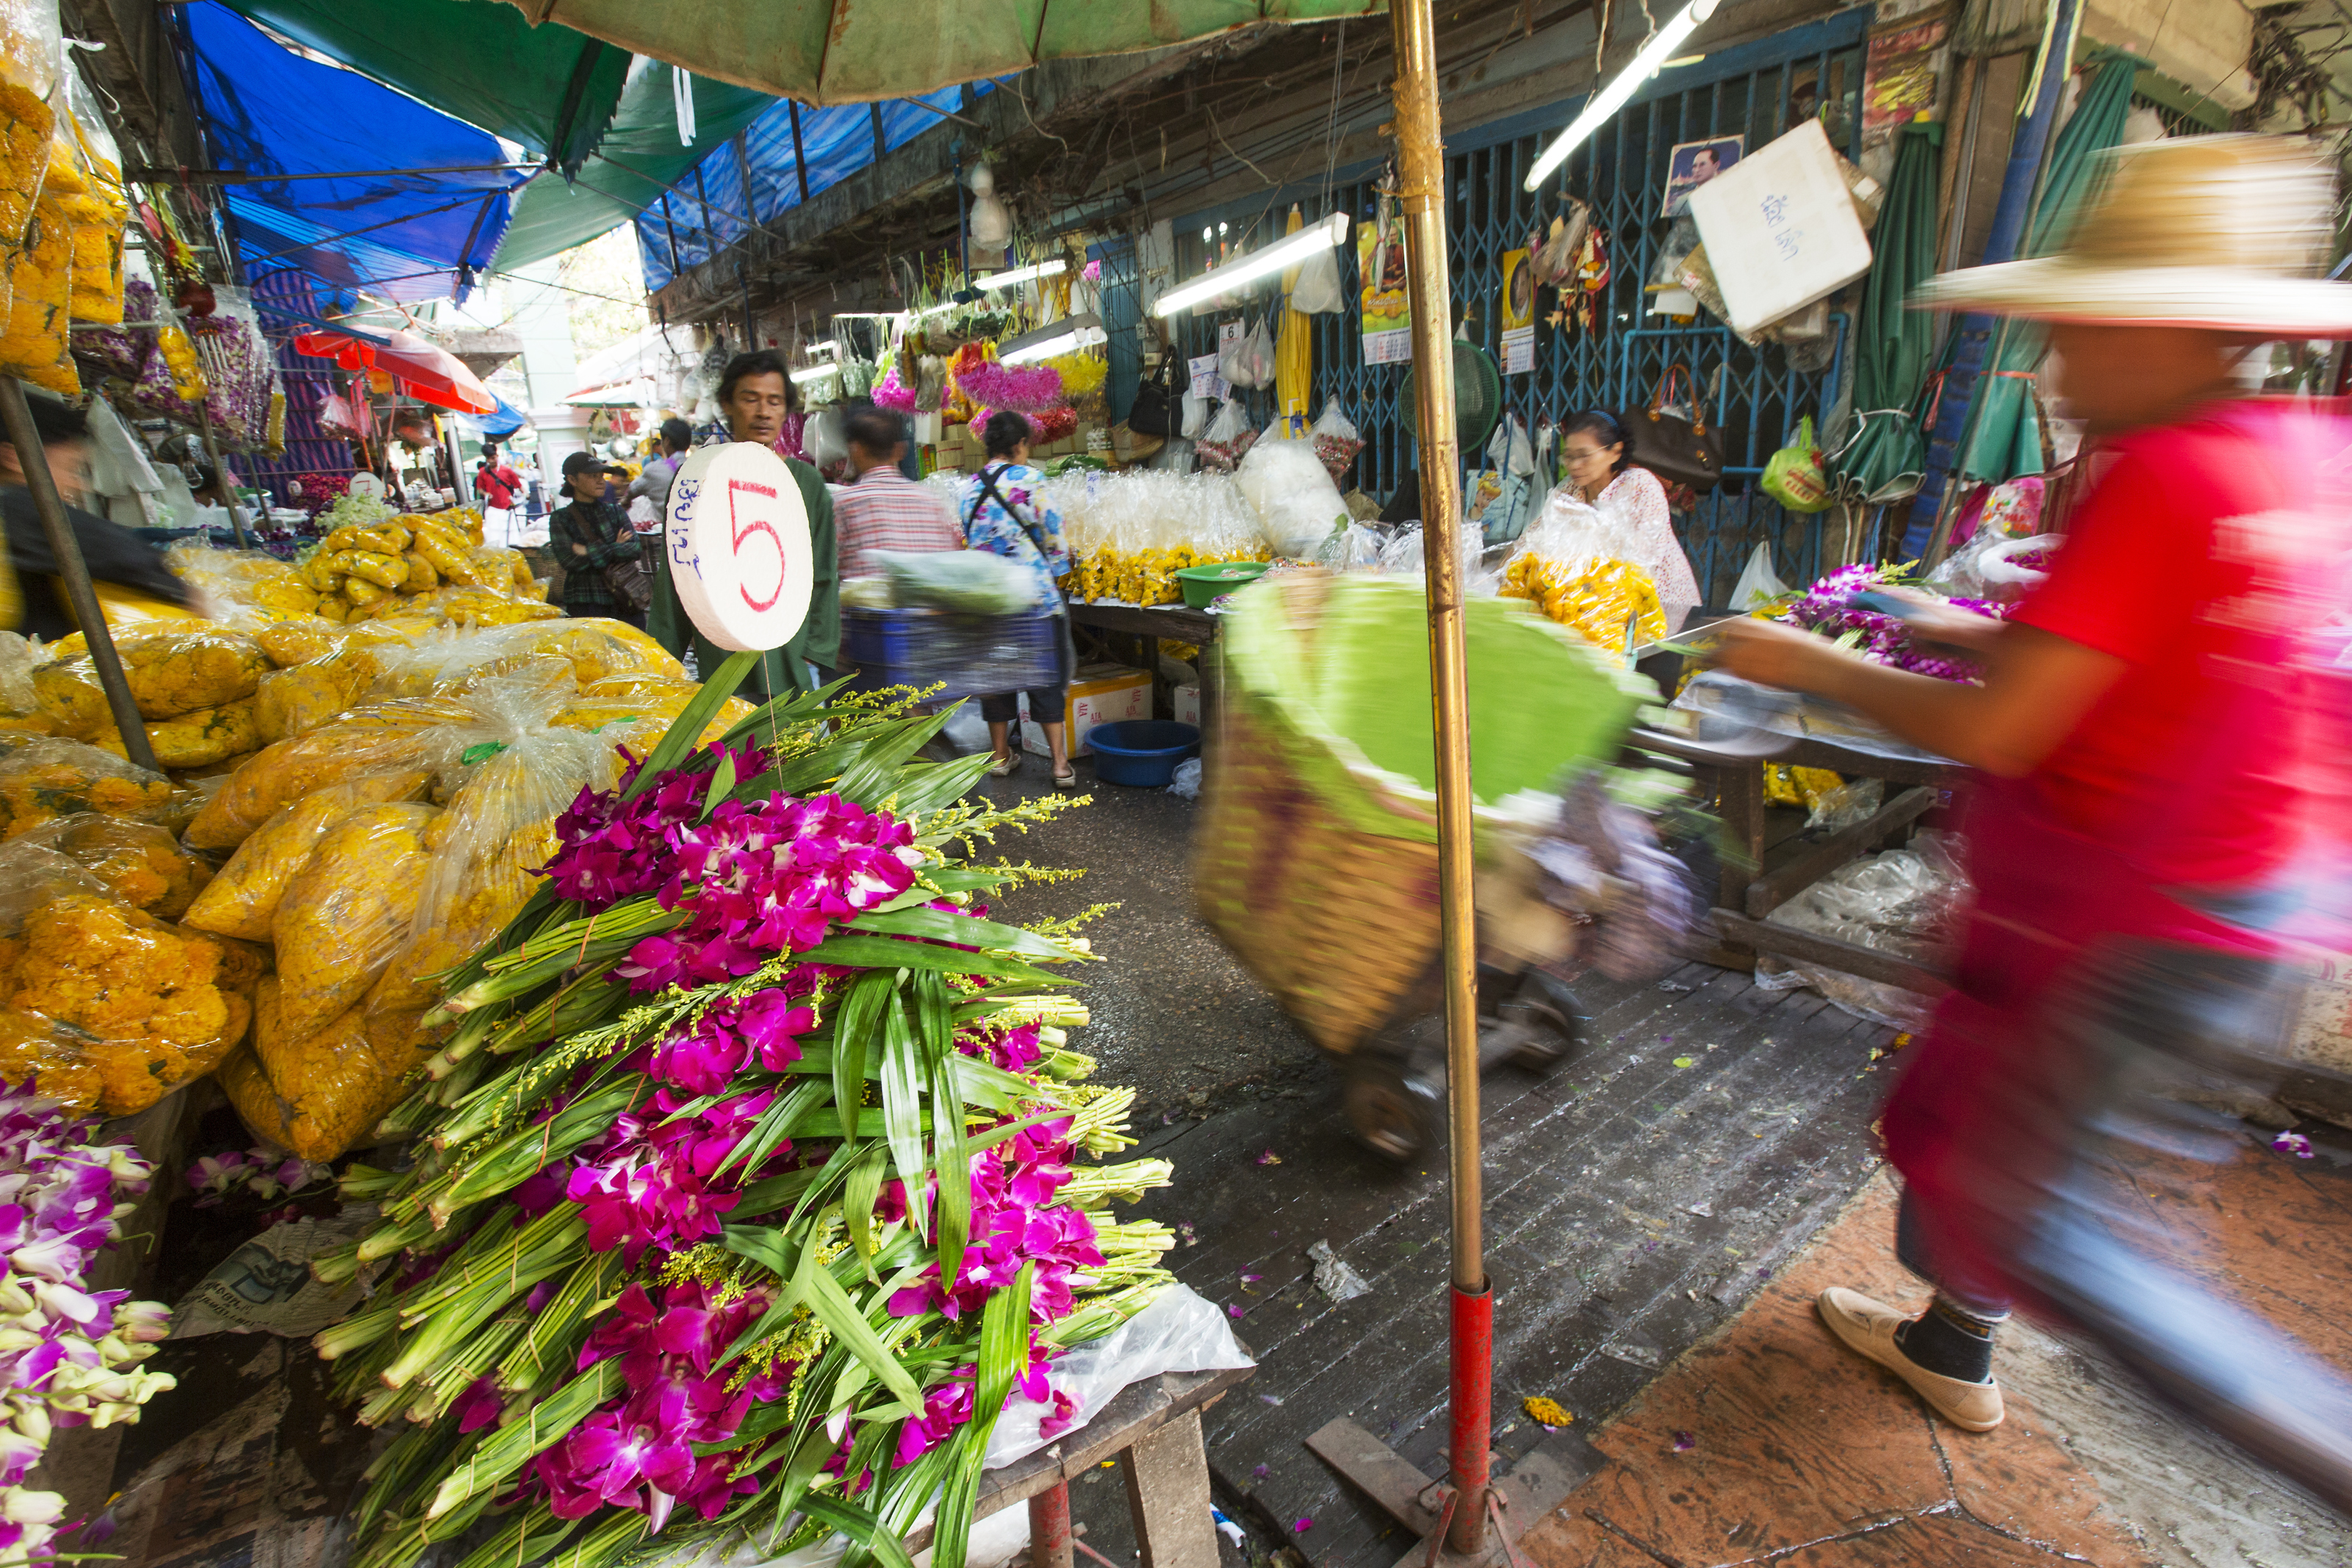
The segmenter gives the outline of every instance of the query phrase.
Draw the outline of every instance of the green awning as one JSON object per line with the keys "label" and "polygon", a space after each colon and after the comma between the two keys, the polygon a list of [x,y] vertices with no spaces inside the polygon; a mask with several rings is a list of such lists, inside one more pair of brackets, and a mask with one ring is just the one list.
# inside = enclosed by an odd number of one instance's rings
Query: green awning
{"label": "green awning", "polygon": [[[1954,468],[1965,479],[1992,483],[2044,470],[2046,453],[2040,419],[2031,390],[2044,348],[2044,333],[2039,323],[2021,319],[2002,321],[1993,338]],[[2139,60],[2118,50],[2104,50],[2101,67],[2083,91],[2076,110],[2057,135],[2038,195],[2028,239],[2028,256],[2049,256],[2063,239],[2092,185],[2100,153],[2120,143]]]}
{"label": "green awning", "polygon": [[[574,167],[604,131],[622,98],[630,51],[560,26],[533,26],[511,8],[473,0],[226,0],[235,10],[365,75],[566,168]],[[318,112],[332,113],[333,105],[318,105]]]}
{"label": "green awning", "polygon": [[1925,312],[1906,309],[1906,298],[1936,268],[1936,220],[1941,124],[1921,123],[1903,126],[1887,194],[1873,235],[1874,254],[1855,331],[1853,402],[1856,430],[1833,462],[1838,474],[1869,504],[1883,504],[1916,495],[1924,476],[1927,454],[1916,407],[1934,346],[1934,319]]}
{"label": "green awning", "polygon": [[[602,235],[659,203],[665,190],[689,174],[710,152],[749,124],[775,100],[766,94],[697,75],[691,78],[696,122],[694,144],[680,145],[675,97],[676,67],[656,64],[639,71],[628,84],[604,136],[568,184],[552,172],[540,174],[516,194],[509,225],[493,265],[502,271],[552,256]],[[711,192],[712,205],[740,207],[738,194]],[[504,13],[499,6],[476,5],[467,8]]]}
{"label": "green awning", "polygon": [[705,76],[817,105],[914,97],[961,82],[1011,74],[1050,60],[1138,51],[1182,44],[1262,22],[1307,23],[1381,14],[1387,0],[703,0],[698,4],[649,4],[647,0],[507,0],[509,5]]}

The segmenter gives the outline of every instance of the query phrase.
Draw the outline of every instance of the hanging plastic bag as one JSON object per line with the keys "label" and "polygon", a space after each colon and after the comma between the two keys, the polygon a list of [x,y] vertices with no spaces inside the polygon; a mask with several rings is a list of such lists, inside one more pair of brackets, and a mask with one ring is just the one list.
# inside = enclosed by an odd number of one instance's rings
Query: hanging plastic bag
{"label": "hanging plastic bag", "polygon": [[1290,309],[1304,314],[1336,313],[1345,310],[1346,296],[1339,276],[1337,246],[1318,250],[1300,266],[1296,284],[1290,295]]}
{"label": "hanging plastic bag", "polygon": [[1258,385],[1254,371],[1249,331],[1245,329],[1223,342],[1219,353],[1218,374],[1234,389],[1247,389]]}
{"label": "hanging plastic bag", "polygon": [[1791,590],[1778,577],[1774,568],[1769,542],[1759,542],[1736,583],[1730,602],[1731,607],[1741,614],[1746,614],[1786,597]]}
{"label": "hanging plastic bag", "polygon": [[295,1037],[306,1037],[324,1027],[361,1001],[401,945],[415,914],[430,859],[425,831],[440,814],[435,806],[417,803],[390,803],[354,810],[320,837],[310,859],[287,887],[271,922],[280,987],[280,1025]]}
{"label": "hanging plastic bag", "polygon": [[1210,399],[1188,390],[1183,394],[1180,434],[1185,440],[1198,440],[1207,421]]}
{"label": "hanging plastic bag", "polygon": [[1322,413],[1312,428],[1317,455],[1336,483],[1342,479],[1364,445],[1357,427],[1344,415],[1337,399],[1327,397]]}
{"label": "hanging plastic bag", "polygon": [[1250,385],[1266,387],[1276,384],[1278,369],[1276,349],[1270,325],[1271,314],[1261,317],[1247,337],[1249,367],[1253,377]]}
{"label": "hanging plastic bag", "polygon": [[1820,512],[1832,505],[1832,495],[1822,465],[1822,456],[1815,439],[1811,415],[1802,417],[1791,443],[1776,451],[1769,460],[1761,481],[1763,489],[1790,510],[1803,513]]}
{"label": "hanging plastic bag", "polygon": [[1230,399],[1224,402],[1194,447],[1201,469],[1213,473],[1232,473],[1256,440],[1256,432],[1251,426],[1239,399]]}
{"label": "hanging plastic bag", "polygon": [[1235,479],[1245,499],[1257,511],[1265,537],[1284,557],[1310,558],[1330,535],[1349,522],[1345,504],[1326,469],[1302,443],[1265,443],[1252,448],[1239,465]]}
{"label": "hanging plastic bag", "polygon": [[1510,415],[1497,426],[1486,452],[1496,476],[1497,492],[1479,515],[1487,545],[1508,543],[1522,536],[1535,509],[1534,477],[1536,467],[1533,446],[1517,416]]}

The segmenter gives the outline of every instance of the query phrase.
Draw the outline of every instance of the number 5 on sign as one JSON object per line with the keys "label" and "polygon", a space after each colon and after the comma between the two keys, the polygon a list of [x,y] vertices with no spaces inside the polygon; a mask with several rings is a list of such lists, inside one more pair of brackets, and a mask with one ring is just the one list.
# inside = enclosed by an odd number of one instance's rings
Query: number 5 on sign
{"label": "number 5 on sign", "polygon": [[732,652],[780,647],[798,631],[805,617],[813,584],[810,525],[798,485],[782,459],[768,448],[748,442],[698,448],[682,466],[672,486],[663,541],[682,607],[709,641]]}

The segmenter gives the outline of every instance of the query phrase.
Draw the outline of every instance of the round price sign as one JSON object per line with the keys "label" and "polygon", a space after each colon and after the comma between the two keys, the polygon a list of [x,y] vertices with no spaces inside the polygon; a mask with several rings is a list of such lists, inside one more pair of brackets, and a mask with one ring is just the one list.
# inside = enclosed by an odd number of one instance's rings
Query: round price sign
{"label": "round price sign", "polygon": [[698,448],[681,467],[671,486],[662,542],[682,606],[707,639],[728,651],[766,650],[782,647],[801,626],[806,615],[814,581],[809,522],[801,492],[783,459],[766,447],[750,442]]}

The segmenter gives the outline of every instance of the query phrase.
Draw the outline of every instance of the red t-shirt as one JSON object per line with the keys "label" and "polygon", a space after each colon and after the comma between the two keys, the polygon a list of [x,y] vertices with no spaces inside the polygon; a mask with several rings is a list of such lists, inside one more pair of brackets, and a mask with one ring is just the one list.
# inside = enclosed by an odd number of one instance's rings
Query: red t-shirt
{"label": "red t-shirt", "polygon": [[2316,679],[2298,672],[2308,631],[2336,613],[2345,542],[2342,510],[2317,505],[2317,478],[2345,446],[2326,422],[2276,404],[2215,405],[2189,422],[2134,432],[2103,445],[2092,460],[2095,484],[2076,512],[2045,584],[2026,597],[2012,619],[2124,660],[2126,670],[2032,775],[2044,796],[2074,828],[2123,847],[2165,884],[2228,889],[2258,880],[2290,858],[2316,824],[2323,758]]}
{"label": "red t-shirt", "polygon": [[522,482],[520,475],[509,465],[500,464],[494,466],[486,465],[478,470],[478,482],[486,500],[493,507],[502,510],[510,509]]}

